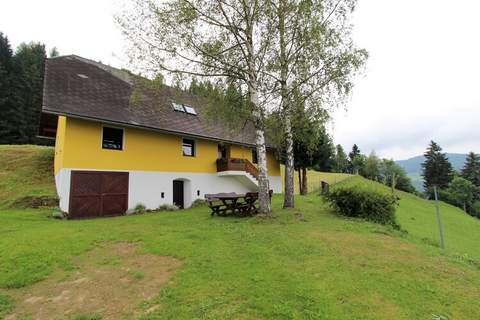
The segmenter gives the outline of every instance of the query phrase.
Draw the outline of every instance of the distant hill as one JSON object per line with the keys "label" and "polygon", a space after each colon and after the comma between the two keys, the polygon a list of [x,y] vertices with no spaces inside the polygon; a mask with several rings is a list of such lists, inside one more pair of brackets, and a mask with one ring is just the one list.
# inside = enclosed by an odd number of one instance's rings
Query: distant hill
{"label": "distant hill", "polygon": [[[421,176],[421,165],[426,158],[422,155],[405,160],[399,160],[395,162],[403,167],[407,174],[412,180],[412,182],[415,188],[420,191],[423,191],[423,179]],[[463,168],[466,158],[467,154],[447,153],[448,158],[455,170],[460,170]]]}

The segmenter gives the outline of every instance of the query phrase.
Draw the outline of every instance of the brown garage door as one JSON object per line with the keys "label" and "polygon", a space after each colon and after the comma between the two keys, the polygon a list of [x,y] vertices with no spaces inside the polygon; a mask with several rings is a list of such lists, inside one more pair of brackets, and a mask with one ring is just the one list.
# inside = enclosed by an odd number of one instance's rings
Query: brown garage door
{"label": "brown garage door", "polygon": [[71,188],[70,195],[69,216],[72,218],[84,218],[121,215],[125,213],[128,207],[128,192],[129,176],[128,172],[106,172],[84,171],[71,171]]}

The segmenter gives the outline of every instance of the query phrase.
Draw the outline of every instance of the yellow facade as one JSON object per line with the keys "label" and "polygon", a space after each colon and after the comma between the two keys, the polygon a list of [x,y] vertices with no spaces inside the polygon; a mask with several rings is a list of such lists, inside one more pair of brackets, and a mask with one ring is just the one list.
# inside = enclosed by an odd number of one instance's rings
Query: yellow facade
{"label": "yellow facade", "polygon": [[[195,147],[196,153],[195,157],[187,157],[182,155],[182,136],[166,134],[134,128],[124,128],[124,139],[123,150],[114,150],[102,149],[102,123],[63,117],[59,117],[57,133],[55,168],[55,174],[62,168],[109,170],[129,170],[175,172],[216,173],[216,161],[218,154],[218,143],[201,139],[195,139]],[[252,160],[252,153],[250,148],[236,145],[231,145],[230,150],[230,156]],[[268,172],[269,176],[280,176],[280,166],[273,153],[269,151],[267,155]]]}
{"label": "yellow facade", "polygon": [[62,116],[61,115],[58,119],[57,131],[56,135],[55,150],[54,165],[54,169],[55,175],[58,173],[63,166],[63,151],[65,142],[66,122],[67,121],[66,117]]}

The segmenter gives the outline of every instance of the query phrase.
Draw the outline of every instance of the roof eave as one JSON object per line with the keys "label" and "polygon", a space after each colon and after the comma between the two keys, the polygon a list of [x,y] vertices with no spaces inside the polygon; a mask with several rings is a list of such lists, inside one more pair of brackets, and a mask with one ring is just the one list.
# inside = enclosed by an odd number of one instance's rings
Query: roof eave
{"label": "roof eave", "polygon": [[[231,140],[193,134],[186,132],[175,131],[146,126],[138,124],[134,124],[120,121],[116,121],[105,119],[100,118],[92,117],[70,113],[61,112],[53,110],[47,109],[49,108],[43,105],[42,110],[43,113],[51,114],[59,116],[64,116],[73,118],[78,119],[91,121],[111,124],[114,125],[119,125],[127,127],[136,128],[162,133],[188,137],[193,138],[201,139],[211,141],[220,142],[239,145],[249,147],[255,147],[255,145]],[[268,149],[276,149],[271,146],[267,146]]]}

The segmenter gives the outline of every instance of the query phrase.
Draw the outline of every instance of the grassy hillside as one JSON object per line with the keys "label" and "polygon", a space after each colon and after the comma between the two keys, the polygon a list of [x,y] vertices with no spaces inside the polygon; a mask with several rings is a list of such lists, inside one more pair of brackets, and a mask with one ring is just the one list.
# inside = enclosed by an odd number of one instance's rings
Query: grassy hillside
{"label": "grassy hillside", "polygon": [[53,171],[53,163],[54,151],[52,147],[46,147],[26,145],[18,146],[0,145],[0,208],[9,206],[16,200],[29,196],[55,196],[56,192],[55,187]]}
{"label": "grassy hillside", "polygon": [[[54,320],[65,309],[69,312],[64,318],[75,319],[480,319],[480,249],[480,223],[453,207],[442,204],[447,249],[444,253],[438,246],[434,208],[432,202],[399,192],[398,220],[407,233],[355,219],[346,219],[335,214],[315,192],[305,197],[296,196],[297,209],[281,210],[282,196],[273,197],[274,218],[212,218],[207,207],[178,211],[112,218],[77,221],[62,221],[47,218],[49,209],[25,210],[0,208],[0,234],[5,235],[0,242],[0,319],[7,314],[15,314],[17,319],[34,318],[36,310],[49,313]],[[15,186],[2,188],[2,195],[16,198],[19,194],[46,194],[53,191],[53,182],[46,162],[51,149],[31,147],[2,147],[4,154],[17,149],[24,150],[13,173],[0,167]],[[107,292],[100,303],[85,303],[85,292]],[[377,188],[385,187],[358,177],[347,177],[340,184],[368,183]],[[45,170],[46,177],[33,176],[36,164]],[[132,290],[143,287],[154,292],[152,296]],[[158,261],[158,268],[150,267],[153,254]],[[319,177],[337,179],[330,174],[312,173]],[[151,272],[166,269],[165,274]],[[24,191],[18,184],[29,186]],[[132,257],[141,259],[132,264]],[[13,199],[3,199],[5,204]]]}
{"label": "grassy hillside", "polygon": [[[446,253],[453,257],[477,260],[480,267],[480,220],[472,217],[456,207],[440,202],[441,217],[443,222],[446,248]],[[418,242],[423,242],[435,246],[439,246],[439,232],[436,218],[435,203],[432,201],[428,201],[411,194],[397,191],[397,195],[400,199],[397,211],[397,218],[403,230],[407,231],[411,240]],[[343,184],[366,184],[383,190],[390,191],[384,185],[357,176],[341,182]]]}
{"label": "grassy hillside", "polygon": [[[334,184],[338,182],[342,181],[352,176],[352,175],[340,173],[320,172],[312,170],[308,170],[308,175],[307,179],[309,191],[311,192],[317,190],[321,189],[321,181],[324,181],[330,184]],[[299,194],[298,171],[295,171],[294,182],[295,193]],[[284,180],[284,175],[285,169],[284,165],[281,165],[282,184]]]}

